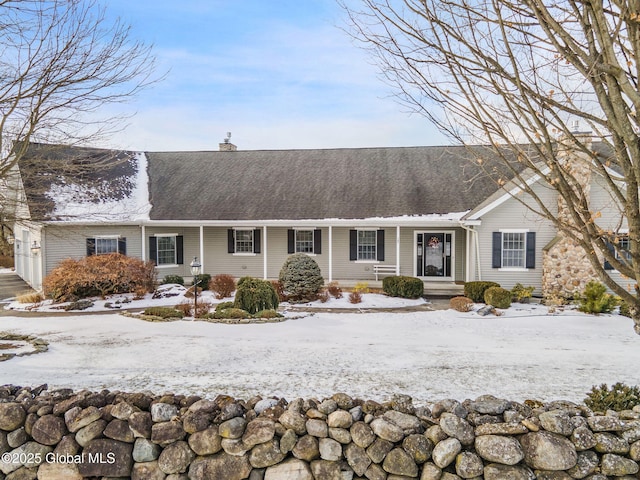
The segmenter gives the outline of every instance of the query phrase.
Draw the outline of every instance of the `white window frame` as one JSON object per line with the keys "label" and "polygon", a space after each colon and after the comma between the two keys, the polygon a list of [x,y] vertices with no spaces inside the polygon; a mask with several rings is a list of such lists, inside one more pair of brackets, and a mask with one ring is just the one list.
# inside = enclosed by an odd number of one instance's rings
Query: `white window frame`
{"label": "white window frame", "polygon": [[[119,241],[121,237],[120,235],[100,235],[98,236],[94,236],[94,255],[104,255],[112,253],[119,253]],[[103,252],[98,252],[98,245],[100,240],[110,240],[115,241],[115,251]]]}
{"label": "white window frame", "polygon": [[[177,238],[178,234],[155,234],[156,240],[156,268],[168,268],[177,266]],[[173,263],[160,263],[160,241],[165,238],[173,238]]]}
{"label": "white window frame", "polygon": [[[303,253],[310,256],[315,256],[315,229],[310,229],[304,228],[306,229],[294,229],[294,253]],[[310,240],[298,240],[298,234],[304,232],[310,234]],[[310,243],[310,251],[304,250],[299,249],[299,244],[303,242]]]}
{"label": "white window frame", "polygon": [[[251,228],[245,227],[247,228],[234,228],[234,251],[233,255],[240,256],[255,256],[254,249],[254,245],[255,239],[254,234],[255,228]],[[250,232],[250,246],[249,251],[244,251],[246,250],[239,251],[239,248],[238,232]],[[244,239],[243,242],[247,242]]]}
{"label": "white window frame", "polygon": [[[501,267],[498,271],[513,271],[524,272],[529,270],[526,268],[527,256],[527,234],[529,231],[529,229],[500,229],[501,237]],[[523,245],[522,252],[522,266],[504,266],[505,256],[505,249],[504,245],[505,239],[505,234],[518,234],[522,235],[523,239],[522,244]],[[514,252],[518,250],[513,249]]]}
{"label": "white window frame", "polygon": [[[357,258],[356,262],[365,263],[380,263],[377,259],[377,233],[378,229],[356,229],[356,233],[357,241],[356,246]],[[361,245],[360,239],[360,235],[361,231],[362,233],[369,232],[373,232],[373,258],[361,258],[361,246],[372,246],[369,244]]]}

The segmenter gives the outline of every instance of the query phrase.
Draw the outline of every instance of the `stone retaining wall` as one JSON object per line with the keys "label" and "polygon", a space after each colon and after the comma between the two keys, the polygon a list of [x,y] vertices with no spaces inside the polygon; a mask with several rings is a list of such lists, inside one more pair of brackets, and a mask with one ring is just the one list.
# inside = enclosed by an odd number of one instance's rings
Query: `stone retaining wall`
{"label": "stone retaining wall", "polygon": [[471,401],[444,400],[427,407],[414,407],[410,398],[400,396],[385,404],[354,399],[342,393],[323,400],[252,399],[246,402],[222,395],[214,399],[173,395],[154,396],[146,393],[47,391],[45,387],[32,388],[0,387],[0,480],[70,480],[86,478],[102,478],[222,480],[272,480],[355,479],[384,480],[419,479],[424,480],[485,479],[640,479],[640,406],[625,412],[594,413],[585,407],[566,402],[543,404],[532,402],[519,403],[487,396]]}

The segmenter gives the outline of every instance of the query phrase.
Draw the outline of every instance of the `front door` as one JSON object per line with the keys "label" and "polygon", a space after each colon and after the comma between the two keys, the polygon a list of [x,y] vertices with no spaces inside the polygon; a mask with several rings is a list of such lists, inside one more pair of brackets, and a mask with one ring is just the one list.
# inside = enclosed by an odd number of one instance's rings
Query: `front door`
{"label": "front door", "polygon": [[418,232],[416,236],[416,249],[417,271],[416,276],[421,277],[432,277],[444,279],[451,279],[452,275],[452,233],[442,232]]}

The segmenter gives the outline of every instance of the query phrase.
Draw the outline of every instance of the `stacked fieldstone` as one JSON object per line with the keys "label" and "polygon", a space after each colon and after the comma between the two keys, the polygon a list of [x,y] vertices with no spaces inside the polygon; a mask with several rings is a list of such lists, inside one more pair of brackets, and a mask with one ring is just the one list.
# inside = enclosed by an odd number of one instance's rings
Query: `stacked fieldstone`
{"label": "stacked fieldstone", "polygon": [[160,397],[145,393],[47,391],[45,386],[36,388],[0,387],[0,480],[65,480],[124,477],[140,480],[218,479],[223,480],[348,480],[362,477],[370,480],[539,479],[640,479],[640,406],[626,412],[599,414],[570,402],[518,403],[485,395],[473,401],[442,400],[429,407],[414,407],[410,398],[400,396],[385,404],[355,399],[341,393],[324,400],[254,398],[246,402],[222,395],[213,400],[169,394]]}

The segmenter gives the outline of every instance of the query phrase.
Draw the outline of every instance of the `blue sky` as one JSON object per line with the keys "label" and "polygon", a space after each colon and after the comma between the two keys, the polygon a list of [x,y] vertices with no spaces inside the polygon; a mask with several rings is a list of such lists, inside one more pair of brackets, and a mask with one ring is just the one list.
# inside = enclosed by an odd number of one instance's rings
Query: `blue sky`
{"label": "blue sky", "polygon": [[338,27],[344,26],[344,13],[335,0],[132,0],[110,0],[106,3],[109,16],[117,16],[130,25],[135,38],[154,44],[160,71],[168,71],[167,78],[122,108],[136,113],[125,130],[115,135],[110,142],[116,147],[146,150],[216,150],[228,131],[232,133],[231,141],[241,149],[273,149],[435,145],[448,143],[426,119],[408,111],[392,98],[393,90],[379,79],[371,58]]}

